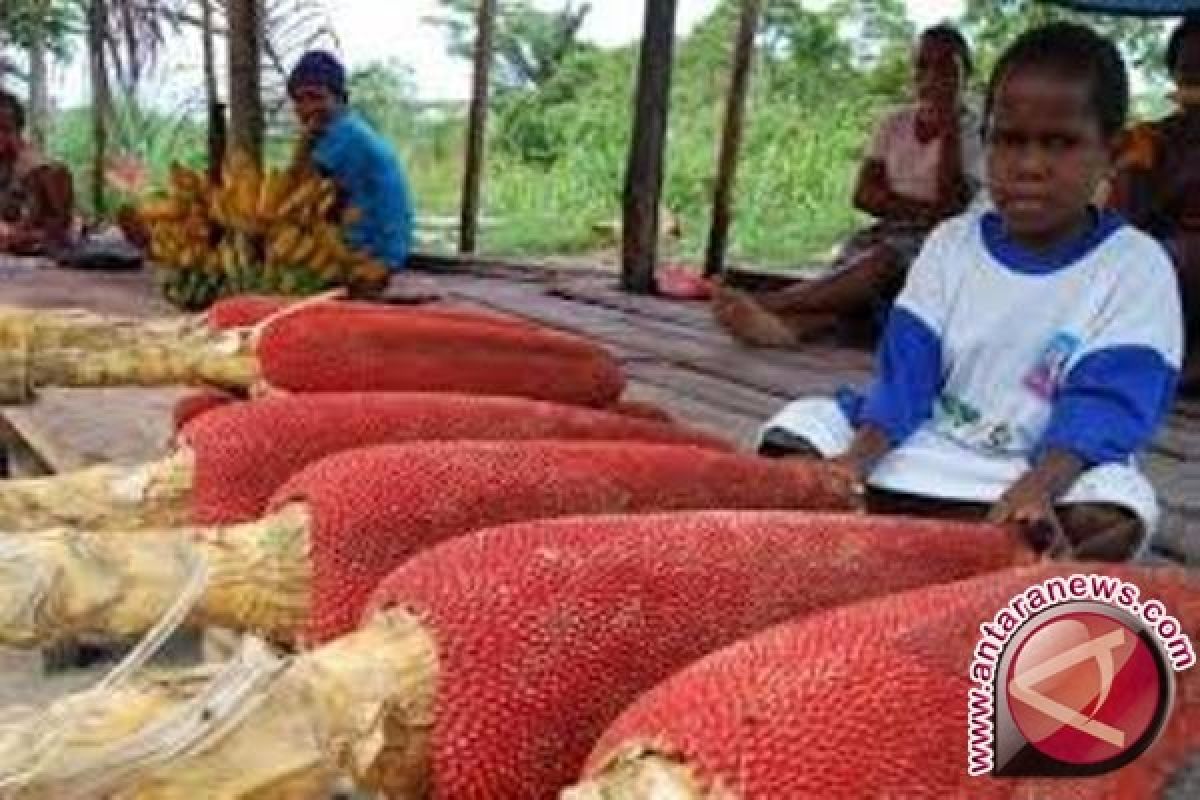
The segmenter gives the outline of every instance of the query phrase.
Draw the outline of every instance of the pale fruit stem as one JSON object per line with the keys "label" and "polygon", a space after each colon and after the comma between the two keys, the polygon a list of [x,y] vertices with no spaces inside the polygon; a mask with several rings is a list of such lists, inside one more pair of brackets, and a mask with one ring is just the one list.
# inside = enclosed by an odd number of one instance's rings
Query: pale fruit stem
{"label": "pale fruit stem", "polygon": [[562,792],[559,800],[734,800],[734,795],[724,791],[710,792],[702,789],[690,768],[668,757],[639,748],[616,759],[593,778]]}
{"label": "pale fruit stem", "polygon": [[365,788],[382,790],[390,797],[424,797],[429,784],[429,738],[438,673],[434,638],[413,616],[400,610],[378,614],[362,628],[312,652],[280,660],[249,638],[238,655],[214,677],[212,669],[183,671],[102,692],[94,692],[61,701],[40,719],[20,719],[0,728],[0,790],[21,791],[23,796],[53,797],[65,787],[89,790],[93,795],[150,798],[219,797],[285,798],[325,796],[339,774],[350,774]]}
{"label": "pale fruit stem", "polygon": [[120,637],[145,634],[170,608],[199,565],[204,565],[209,576],[201,597],[189,618],[194,624],[212,624],[261,633],[271,639],[290,640],[307,618],[310,591],[309,524],[306,508],[295,504],[254,523],[221,528],[187,529],[154,532],[98,533],[65,529],[0,538],[0,644],[28,648],[79,634]]}
{"label": "pale fruit stem", "polygon": [[137,466],[104,465],[64,474],[32,479],[0,481],[0,532],[39,531],[62,526],[92,531],[180,527],[187,524],[190,518],[190,500],[194,482],[195,456],[189,448],[182,448],[163,460]]}
{"label": "pale fruit stem", "polygon": [[0,312],[0,402],[27,402],[37,388],[49,386],[86,388],[117,386],[152,386],[205,384],[241,390],[258,378],[258,365],[249,341],[249,329],[214,331],[195,317],[146,321],[102,317],[84,312]]}

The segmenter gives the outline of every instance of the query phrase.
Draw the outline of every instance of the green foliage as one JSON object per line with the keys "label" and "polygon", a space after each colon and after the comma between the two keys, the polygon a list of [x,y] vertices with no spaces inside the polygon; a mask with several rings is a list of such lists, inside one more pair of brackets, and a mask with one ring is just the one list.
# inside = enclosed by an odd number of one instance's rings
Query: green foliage
{"label": "green foliage", "polygon": [[414,101],[416,89],[411,69],[399,63],[392,61],[372,64],[352,72],[348,79],[351,105],[378,129],[398,139],[411,139],[416,134]]}
{"label": "green foliage", "polygon": [[[793,268],[825,258],[837,242],[866,220],[852,208],[850,196],[862,153],[878,116],[909,96],[911,48],[917,32],[905,15],[904,0],[834,0],[821,12],[793,0],[766,0],[748,101],[747,122],[739,170],[731,256],[734,261]],[[483,203],[483,250],[513,256],[585,253],[614,248],[631,124],[636,47],[602,50],[577,42],[578,31],[593,3],[563,0],[561,11],[538,11],[528,0],[501,0]],[[682,240],[663,257],[697,259],[704,250],[733,34],[738,20],[738,0],[725,0],[678,45],[674,71],[664,203],[682,221]],[[360,69],[350,76],[352,103],[394,143],[408,171],[422,218],[457,219],[461,187],[465,108],[419,103],[408,69],[388,61]],[[173,157],[197,165],[204,163],[204,131],[185,114],[138,116],[124,108],[118,114],[115,152],[143,159],[156,183]],[[963,26],[977,53],[976,90],[1004,46],[1029,24],[1072,15],[1035,0],[969,0]],[[1085,20],[1118,40],[1133,63],[1145,63],[1147,77],[1160,77],[1165,24],[1089,16]],[[68,113],[55,128],[52,151],[86,171],[90,149],[87,112]],[[457,56],[471,57],[476,0],[443,0],[440,21]],[[268,143],[269,160],[278,164],[290,156],[289,128]],[[453,236],[424,242],[422,248],[452,247]]]}
{"label": "green foliage", "polygon": [[987,75],[1004,49],[1023,31],[1052,21],[1072,20],[1092,27],[1118,44],[1131,67],[1147,70],[1150,76],[1162,72],[1166,25],[1163,21],[1076,12],[1036,0],[968,0],[963,28],[969,33],[977,53],[976,61],[981,74]]}
{"label": "green foliage", "polygon": [[[565,60],[581,49],[591,49],[578,42],[578,32],[593,8],[591,3],[565,0],[561,9],[549,12],[537,10],[528,0],[498,0],[493,39],[495,58],[492,77],[494,86],[501,92],[541,87],[550,81]],[[475,40],[475,20],[479,0],[439,0],[443,11],[427,20],[444,29],[450,41],[450,52],[461,58],[473,60]]]}
{"label": "green foliage", "polygon": [[[206,132],[202,123],[196,121],[195,116],[182,109],[172,114],[146,110],[128,103],[118,103],[113,110],[110,150],[113,159],[131,159],[145,166],[148,172],[148,187],[165,185],[170,164],[175,160],[187,166],[203,168],[206,158]],[[77,108],[61,113],[52,129],[47,146],[50,155],[64,162],[71,168],[77,189],[76,200],[83,205],[83,212],[90,215],[91,193],[78,189],[87,185],[92,149],[91,108]],[[117,204],[131,199],[109,190]]]}
{"label": "green foliage", "polygon": [[26,48],[40,36],[46,43],[50,52],[63,59],[70,53],[70,37],[82,30],[82,10],[77,0],[4,0],[0,5],[0,47],[7,45]]}

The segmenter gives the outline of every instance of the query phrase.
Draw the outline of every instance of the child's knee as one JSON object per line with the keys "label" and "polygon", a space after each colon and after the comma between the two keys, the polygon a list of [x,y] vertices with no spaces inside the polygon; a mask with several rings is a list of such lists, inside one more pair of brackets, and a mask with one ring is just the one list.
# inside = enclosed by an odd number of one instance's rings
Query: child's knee
{"label": "child's knee", "polygon": [[1122,507],[1108,504],[1078,504],[1061,509],[1060,516],[1064,531],[1071,542],[1075,559],[1097,561],[1126,561],[1136,555],[1146,536],[1145,526],[1140,518],[1130,511]]}

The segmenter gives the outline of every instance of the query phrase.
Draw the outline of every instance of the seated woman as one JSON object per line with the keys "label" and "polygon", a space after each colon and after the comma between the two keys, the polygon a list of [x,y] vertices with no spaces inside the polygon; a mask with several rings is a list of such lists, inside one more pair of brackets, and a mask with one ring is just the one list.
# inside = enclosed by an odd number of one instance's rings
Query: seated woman
{"label": "seated woman", "polygon": [[856,184],[854,206],[878,219],[877,223],[853,236],[844,246],[831,275],[757,296],[725,287],[716,289],[713,305],[714,316],[735,337],[748,344],[771,347],[790,347],[848,317],[880,319],[901,288],[908,268],[933,226],[967,208],[981,184],[981,144],[978,118],[962,103],[962,89],[972,66],[970,52],[964,37],[953,27],[939,26],[925,30],[918,40],[913,66],[917,101],[887,115],[877,129]]}
{"label": "seated woman", "polygon": [[0,254],[55,257],[69,248],[72,238],[74,211],[73,181],[70,172],[61,165],[48,161],[24,138],[25,110],[19,99],[8,91],[0,90]]}
{"label": "seated woman", "polygon": [[315,50],[304,55],[289,76],[288,91],[304,133],[295,169],[314,168],[337,185],[341,204],[356,211],[359,218],[348,227],[347,246],[367,252],[395,272],[404,270],[412,245],[414,214],[407,177],[391,145],[376,133],[360,115],[349,109],[345,69],[331,54]]}
{"label": "seated woman", "polygon": [[1134,128],[1126,135],[1122,161],[1113,182],[1113,193],[1108,202],[1135,225],[1161,241],[1171,255],[1179,277],[1184,310],[1188,353],[1181,382],[1183,391],[1193,392],[1200,389],[1200,16],[1183,21],[1171,35],[1167,52],[1167,66],[1177,87],[1176,98],[1180,110],[1162,120]]}
{"label": "seated woman", "polygon": [[1140,551],[1155,530],[1160,512],[1154,489],[1137,468],[1136,457],[1147,447],[1172,406],[1182,354],[1182,326],[1177,282],[1167,253],[1156,240],[1091,203],[1129,112],[1129,87],[1123,60],[1113,44],[1085,27],[1062,23],[1031,30],[1004,53],[991,78],[985,115],[989,190],[996,209],[976,208],[936,228],[922,250],[892,311],[883,339],[875,381],[862,396],[845,390],[838,398],[804,398],[783,409],[761,432],[761,453],[829,458],[838,482],[865,499],[868,509],[888,513],[985,518],[1022,530],[1033,540],[1080,559],[1123,560]]}

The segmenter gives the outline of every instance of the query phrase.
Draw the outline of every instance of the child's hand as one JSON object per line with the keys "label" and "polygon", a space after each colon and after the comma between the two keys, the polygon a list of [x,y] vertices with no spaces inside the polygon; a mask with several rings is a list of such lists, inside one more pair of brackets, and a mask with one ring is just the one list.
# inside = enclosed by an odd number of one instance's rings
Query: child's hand
{"label": "child's hand", "polygon": [[992,508],[987,518],[989,522],[1002,525],[1013,525],[1018,527],[1030,545],[1038,551],[1054,555],[1069,549],[1069,542],[1054,509],[1052,497],[1046,486],[1039,479],[1027,475],[1012,486]]}
{"label": "child's hand", "polygon": [[836,496],[849,498],[853,510],[861,512],[866,511],[866,489],[864,477],[862,470],[857,464],[843,457],[838,457],[825,462],[826,476],[829,482],[829,487]]}

